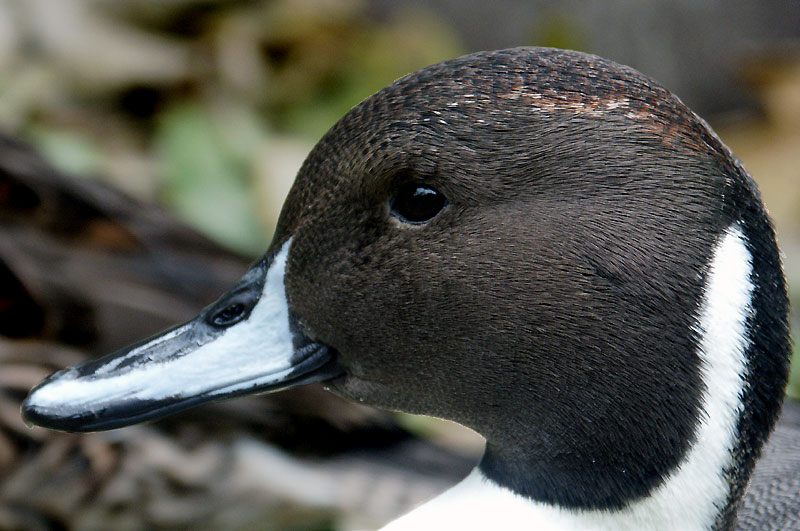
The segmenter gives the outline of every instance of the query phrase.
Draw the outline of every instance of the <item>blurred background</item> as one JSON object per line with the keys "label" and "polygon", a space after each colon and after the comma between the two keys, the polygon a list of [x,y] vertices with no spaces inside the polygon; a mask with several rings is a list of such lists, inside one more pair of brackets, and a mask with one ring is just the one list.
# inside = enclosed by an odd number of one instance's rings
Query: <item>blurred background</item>
{"label": "blurred background", "polygon": [[[800,300],[800,6],[792,0],[593,1],[587,0],[411,0],[0,0],[0,375],[0,529],[167,529],[201,525],[221,529],[332,529],[375,526],[454,481],[471,466],[481,447],[474,435],[447,423],[383,413],[340,402],[317,390],[209,407],[172,421],[86,437],[47,433],[21,426],[17,407],[27,388],[56,367],[113,349],[190,315],[224,290],[269,243],[281,204],[304,157],[319,137],[355,104],[397,78],[426,65],[474,51],[524,45],[554,46],[592,52],[631,66],[658,80],[708,121],[756,179],[776,224],[793,300]],[[800,366],[789,391],[800,398]]]}

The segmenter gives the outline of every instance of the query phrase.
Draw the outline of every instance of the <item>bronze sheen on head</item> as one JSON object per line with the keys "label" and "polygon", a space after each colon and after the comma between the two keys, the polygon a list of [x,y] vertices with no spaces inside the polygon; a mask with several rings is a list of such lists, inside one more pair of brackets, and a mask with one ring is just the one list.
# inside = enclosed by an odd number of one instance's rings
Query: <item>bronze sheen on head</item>
{"label": "bronze sheen on head", "polygon": [[29,422],[74,432],[106,429],[157,418],[199,403],[319,381],[335,393],[376,406],[452,419],[484,435],[487,449],[478,468],[458,486],[390,525],[391,529],[457,528],[622,529],[730,529],[759,452],[778,415],[788,374],[788,301],[774,233],[753,181],[708,126],[665,89],[631,69],[591,55],[543,48],[519,48],[470,55],[428,67],[401,79],[356,106],[327,133],[308,156],[285,203],[271,248],[237,285],[192,321],[120,352],[54,374],[33,390],[23,409]]}

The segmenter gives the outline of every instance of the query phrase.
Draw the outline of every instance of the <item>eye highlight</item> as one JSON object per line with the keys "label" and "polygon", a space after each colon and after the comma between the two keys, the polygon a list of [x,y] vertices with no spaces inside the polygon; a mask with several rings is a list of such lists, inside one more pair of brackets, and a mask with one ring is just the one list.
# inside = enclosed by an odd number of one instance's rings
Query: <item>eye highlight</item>
{"label": "eye highlight", "polygon": [[406,183],[400,187],[390,202],[391,213],[402,222],[414,224],[423,224],[435,217],[447,204],[447,198],[438,191],[431,187],[417,183]]}

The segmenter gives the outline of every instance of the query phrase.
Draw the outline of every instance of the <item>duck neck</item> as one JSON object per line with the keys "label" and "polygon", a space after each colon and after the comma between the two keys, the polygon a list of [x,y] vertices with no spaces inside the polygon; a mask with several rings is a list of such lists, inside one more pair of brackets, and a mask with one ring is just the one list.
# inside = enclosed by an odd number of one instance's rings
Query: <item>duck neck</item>
{"label": "duck neck", "polygon": [[641,468],[642,459],[621,450],[615,465],[594,466],[591,457],[574,456],[565,460],[544,460],[519,444],[500,443],[489,439],[479,470],[493,485],[526,499],[542,510],[573,515],[575,528],[581,528],[579,522],[603,522],[615,529],[642,529],[642,522],[658,522],[658,528],[675,529],[726,529],[735,519],[735,507],[746,483],[755,457],[751,455],[742,460],[741,453],[743,428],[749,359],[751,355],[754,287],[752,258],[740,225],[732,225],[717,243],[709,266],[696,321],[698,367],[702,384],[698,410],[694,417],[694,439],[687,444],[679,460],[667,470]]}

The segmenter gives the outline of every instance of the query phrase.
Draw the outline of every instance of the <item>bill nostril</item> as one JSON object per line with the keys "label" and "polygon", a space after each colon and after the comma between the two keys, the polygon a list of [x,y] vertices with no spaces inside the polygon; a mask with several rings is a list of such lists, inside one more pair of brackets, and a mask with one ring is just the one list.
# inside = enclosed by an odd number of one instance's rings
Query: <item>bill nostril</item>
{"label": "bill nostril", "polygon": [[209,321],[212,325],[220,327],[226,327],[237,323],[242,320],[245,314],[245,305],[241,303],[233,303],[217,311],[212,315]]}

